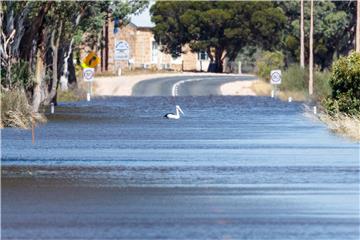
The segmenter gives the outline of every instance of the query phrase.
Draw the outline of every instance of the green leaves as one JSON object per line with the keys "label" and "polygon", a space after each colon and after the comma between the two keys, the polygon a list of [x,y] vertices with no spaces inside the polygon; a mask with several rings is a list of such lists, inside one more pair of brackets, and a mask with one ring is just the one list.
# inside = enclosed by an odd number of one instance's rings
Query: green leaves
{"label": "green leaves", "polygon": [[217,49],[222,59],[222,52],[225,51],[230,60],[234,60],[242,47],[249,45],[257,45],[267,49],[273,49],[278,43],[282,28],[286,21],[283,11],[279,8],[275,8],[271,2],[226,2],[222,1],[206,2],[159,2],[154,4],[151,10],[152,19],[155,24],[154,32],[156,40],[164,46],[164,51],[178,56],[181,52],[181,46],[189,43],[193,51],[206,51],[213,48]]}
{"label": "green leaves", "polygon": [[335,113],[338,111],[350,114],[360,114],[360,54],[354,52],[347,57],[343,57],[336,61],[333,65],[332,75],[330,80],[330,84],[333,90],[332,95],[326,102],[327,109]]}

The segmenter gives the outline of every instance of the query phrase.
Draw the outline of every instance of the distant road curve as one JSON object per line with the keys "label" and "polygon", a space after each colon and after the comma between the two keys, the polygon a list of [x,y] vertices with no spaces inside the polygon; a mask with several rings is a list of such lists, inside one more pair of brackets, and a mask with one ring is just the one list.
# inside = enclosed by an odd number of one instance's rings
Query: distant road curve
{"label": "distant road curve", "polygon": [[150,79],[145,81],[141,81],[136,84],[135,85],[132,90],[132,96],[201,96],[218,95],[222,95],[220,88],[222,85],[230,82],[256,80],[258,77],[251,75],[219,74],[208,74],[210,75],[202,74],[197,75],[187,76],[173,76]]}

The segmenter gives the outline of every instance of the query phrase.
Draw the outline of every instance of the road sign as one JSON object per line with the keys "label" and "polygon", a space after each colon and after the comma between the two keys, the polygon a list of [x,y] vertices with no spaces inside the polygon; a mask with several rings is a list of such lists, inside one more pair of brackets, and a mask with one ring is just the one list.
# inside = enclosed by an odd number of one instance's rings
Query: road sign
{"label": "road sign", "polygon": [[100,63],[100,59],[96,54],[95,52],[90,52],[85,58],[83,61],[83,62],[87,68],[94,68]]}
{"label": "road sign", "polygon": [[92,82],[94,78],[94,68],[84,68],[83,71],[83,78],[85,82]]}
{"label": "road sign", "polygon": [[129,58],[129,46],[127,42],[122,40],[118,41],[118,39],[115,43],[115,60],[128,60]]}
{"label": "road sign", "polygon": [[270,83],[273,84],[281,84],[281,70],[272,70],[270,74],[271,75],[271,79]]}

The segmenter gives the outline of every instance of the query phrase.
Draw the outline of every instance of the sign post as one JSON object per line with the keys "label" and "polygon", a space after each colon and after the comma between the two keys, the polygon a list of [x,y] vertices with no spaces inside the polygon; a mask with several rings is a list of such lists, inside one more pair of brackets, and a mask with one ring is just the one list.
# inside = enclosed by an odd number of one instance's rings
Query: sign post
{"label": "sign post", "polygon": [[127,61],[129,60],[130,52],[129,44],[126,41],[122,40],[116,40],[115,43],[115,52],[114,57],[115,61],[115,65],[118,76],[121,76],[121,66],[117,66],[117,61]]}
{"label": "sign post", "polygon": [[272,98],[276,97],[277,88],[278,87],[276,86],[281,84],[281,70],[272,70],[270,74],[271,79],[270,82],[272,84],[273,88],[271,95]]}
{"label": "sign post", "polygon": [[91,96],[92,92],[92,84],[94,77],[94,68],[84,68],[83,71],[83,76],[84,82],[88,82],[88,86],[87,101],[90,101]]}

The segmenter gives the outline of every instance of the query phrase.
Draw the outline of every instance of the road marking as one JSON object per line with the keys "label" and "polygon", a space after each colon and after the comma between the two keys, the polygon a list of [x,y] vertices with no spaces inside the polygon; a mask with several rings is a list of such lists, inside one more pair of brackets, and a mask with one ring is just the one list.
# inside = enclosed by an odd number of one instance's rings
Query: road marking
{"label": "road marking", "polygon": [[172,88],[172,96],[174,97],[178,95],[178,89],[180,85],[186,82],[198,81],[207,79],[209,78],[195,78],[197,79],[192,79],[182,80],[175,83]]}

